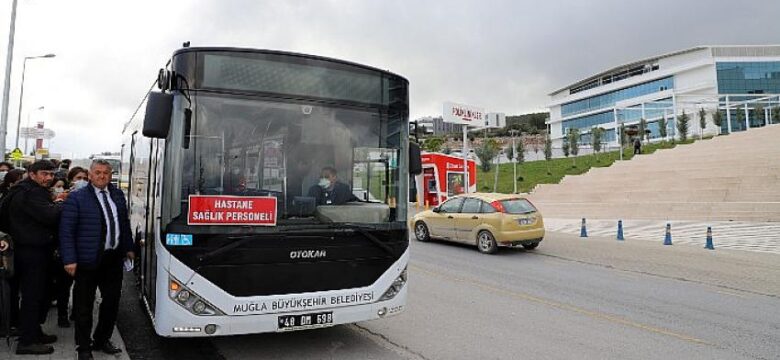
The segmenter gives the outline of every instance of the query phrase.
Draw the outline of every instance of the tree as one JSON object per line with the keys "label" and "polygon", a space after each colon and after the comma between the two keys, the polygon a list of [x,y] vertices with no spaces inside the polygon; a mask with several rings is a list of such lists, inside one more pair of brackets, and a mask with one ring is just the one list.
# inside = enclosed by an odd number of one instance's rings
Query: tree
{"label": "tree", "polygon": [[594,155],[601,151],[602,139],[604,131],[604,129],[599,127],[593,127],[591,131],[591,139]]}
{"label": "tree", "polygon": [[664,140],[666,140],[667,134],[667,123],[666,118],[667,117],[663,116],[659,119],[658,123],[659,131],[659,136]]}
{"label": "tree", "polygon": [[489,172],[492,167],[491,161],[498,155],[499,151],[499,147],[495,139],[491,138],[484,142],[474,150],[476,155],[480,161],[480,166],[483,172]]}
{"label": "tree", "polygon": [[[740,128],[744,125],[746,120],[744,111],[740,109],[736,109],[737,116],[737,123]],[[747,130],[747,129],[748,128],[744,129]]]}
{"label": "tree", "polygon": [[576,156],[578,155],[579,149],[580,131],[576,128],[570,128],[569,131],[568,140],[569,144],[570,152],[573,158],[573,167],[577,168],[576,167]]}
{"label": "tree", "polygon": [[704,139],[703,138],[703,131],[706,126],[706,117],[707,113],[705,109],[701,107],[698,113],[699,117],[700,133],[700,140]]}
{"label": "tree", "polygon": [[772,122],[773,124],[777,124],[780,123],[780,106],[777,106],[770,110],[772,113]]}
{"label": "tree", "polygon": [[570,154],[570,149],[569,144],[568,135],[562,139],[562,150],[566,158],[567,157],[568,158]]}
{"label": "tree", "polygon": [[757,123],[764,123],[765,113],[764,107],[760,104],[756,104],[756,106],[754,109],[755,119]]}
{"label": "tree", "polygon": [[629,143],[629,138],[626,132],[626,128],[624,123],[623,125],[621,122],[620,128],[619,126],[621,146],[626,147]]}
{"label": "tree", "polygon": [[638,133],[639,138],[640,136],[640,141],[644,141],[645,139],[646,134],[645,133],[645,129],[647,128],[647,124],[645,119],[644,118],[640,118]]}
{"label": "tree", "polygon": [[547,167],[547,175],[551,174],[549,162],[551,160],[552,156],[552,142],[549,132],[546,136],[545,140],[544,153],[545,158]]}
{"label": "tree", "polygon": [[713,112],[712,117],[713,124],[715,125],[718,131],[719,135],[721,131],[722,122],[723,118],[721,113],[720,110],[717,110]]}
{"label": "tree", "polygon": [[521,165],[524,161],[524,151],[525,153],[524,138],[526,138],[522,136],[517,139],[517,140],[515,152],[516,152],[517,163]]}
{"label": "tree", "polygon": [[687,141],[687,136],[689,128],[689,117],[683,109],[682,114],[678,116],[677,121],[677,129],[679,133],[679,138],[681,142]]}
{"label": "tree", "polygon": [[443,138],[437,137],[433,137],[426,139],[422,147],[425,150],[431,152],[439,152],[441,149],[444,142]]}
{"label": "tree", "polygon": [[536,155],[536,159],[537,161],[539,160],[538,155],[540,149],[541,151],[540,136],[535,134],[533,138],[533,140],[532,147]]}

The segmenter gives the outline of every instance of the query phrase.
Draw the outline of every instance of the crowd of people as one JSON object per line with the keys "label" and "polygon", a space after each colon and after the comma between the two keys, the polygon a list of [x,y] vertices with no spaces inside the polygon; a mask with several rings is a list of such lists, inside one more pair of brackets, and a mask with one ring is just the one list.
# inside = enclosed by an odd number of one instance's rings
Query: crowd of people
{"label": "crowd of people", "polygon": [[[70,161],[39,160],[24,168],[16,168],[10,163],[0,161],[0,253],[14,260],[1,263],[8,291],[2,298],[4,311],[1,318],[6,336],[19,336],[15,354],[52,354],[58,337],[42,331],[50,307],[55,303],[57,307],[57,326],[67,328],[74,322],[78,359],[92,359],[93,349],[114,355],[123,351],[110,341],[118,310],[123,268],[131,267],[135,255],[124,194],[111,183],[111,164],[104,160],[95,160],[88,169],[72,166]],[[96,292],[99,287],[101,299],[97,325],[93,331],[93,310]]]}

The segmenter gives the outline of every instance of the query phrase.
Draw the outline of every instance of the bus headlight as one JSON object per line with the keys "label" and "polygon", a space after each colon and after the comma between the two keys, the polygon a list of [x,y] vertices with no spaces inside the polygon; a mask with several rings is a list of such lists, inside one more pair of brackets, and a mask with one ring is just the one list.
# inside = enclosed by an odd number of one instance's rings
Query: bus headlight
{"label": "bus headlight", "polygon": [[192,309],[193,313],[198,314],[200,314],[204,312],[206,308],[206,304],[201,301],[197,301],[193,304]]}
{"label": "bus headlight", "polygon": [[189,300],[190,296],[190,295],[189,291],[185,290],[181,290],[176,295],[176,299],[181,303],[185,303]]}
{"label": "bus headlight", "polygon": [[206,316],[225,315],[224,313],[214,306],[210,304],[191,290],[187,288],[178,281],[169,276],[169,297],[175,302],[186,309],[194,315]]}
{"label": "bus headlight", "polygon": [[394,280],[392,284],[380,298],[379,301],[384,301],[389,300],[393,298],[401,291],[407,280],[407,268],[405,268],[398,277]]}

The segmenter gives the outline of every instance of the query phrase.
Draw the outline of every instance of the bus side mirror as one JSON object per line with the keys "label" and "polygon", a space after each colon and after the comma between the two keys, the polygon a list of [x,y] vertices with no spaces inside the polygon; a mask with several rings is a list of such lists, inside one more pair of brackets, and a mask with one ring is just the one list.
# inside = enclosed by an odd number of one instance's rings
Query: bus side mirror
{"label": "bus side mirror", "polygon": [[144,136],[152,138],[166,138],[168,134],[169,130],[173,104],[173,97],[170,93],[150,92],[147,101],[146,109],[142,132]]}
{"label": "bus side mirror", "polygon": [[409,142],[409,173],[412,175],[418,175],[422,173],[422,166],[421,153],[420,146],[414,142]]}

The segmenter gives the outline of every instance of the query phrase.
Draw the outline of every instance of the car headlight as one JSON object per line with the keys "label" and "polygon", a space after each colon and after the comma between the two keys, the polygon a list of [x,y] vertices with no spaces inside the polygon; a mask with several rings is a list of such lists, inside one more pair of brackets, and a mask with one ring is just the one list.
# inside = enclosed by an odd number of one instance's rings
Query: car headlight
{"label": "car headlight", "polygon": [[225,315],[224,313],[214,306],[210,304],[201,297],[183,285],[177,280],[169,276],[169,297],[175,302],[186,309],[194,315],[205,316]]}
{"label": "car headlight", "polygon": [[389,300],[393,298],[401,291],[407,280],[407,268],[404,269],[399,275],[392,283],[385,293],[380,297],[379,301],[384,301]]}

